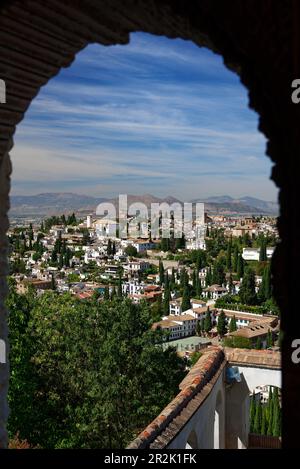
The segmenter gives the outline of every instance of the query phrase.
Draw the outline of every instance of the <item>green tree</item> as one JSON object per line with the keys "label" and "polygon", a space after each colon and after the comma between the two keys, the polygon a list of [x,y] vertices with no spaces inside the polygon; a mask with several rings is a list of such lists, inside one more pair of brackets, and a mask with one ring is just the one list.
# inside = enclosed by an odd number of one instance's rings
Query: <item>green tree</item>
{"label": "green tree", "polygon": [[273,338],[271,330],[269,328],[267,335],[267,339],[266,344],[267,348],[269,348],[273,346]]}
{"label": "green tree", "polygon": [[255,349],[259,350],[262,349],[262,344],[261,337],[258,337],[256,341],[255,348]]}
{"label": "green tree", "polygon": [[245,271],[243,279],[241,285],[239,293],[239,296],[241,300],[241,302],[247,305],[255,305],[257,302],[257,297],[255,289],[255,274],[253,270],[249,267],[245,270]]}
{"label": "green tree", "polygon": [[261,242],[260,248],[259,261],[267,261],[266,244],[266,240],[264,237]]}
{"label": "green tree", "polygon": [[273,400],[272,404],[273,412],[272,431],[272,435],[275,436],[279,437],[281,434],[281,410],[279,400],[278,388],[276,386],[274,389],[273,396]]}
{"label": "green tree", "polygon": [[261,431],[261,435],[266,435],[267,431],[267,425],[266,412],[266,408],[264,407],[262,407],[262,414]]}
{"label": "green tree", "polygon": [[217,330],[218,334],[222,337],[227,333],[227,329],[226,316],[223,310],[222,309],[218,317]]}
{"label": "green tree", "polygon": [[54,292],[56,289],[56,284],[55,279],[53,274],[52,273],[51,280],[51,288]]}
{"label": "green tree", "polygon": [[206,277],[205,282],[206,280],[206,287],[211,286],[212,284],[212,275],[211,268],[210,266],[207,270]]}
{"label": "green tree", "polygon": [[159,260],[159,281],[160,285],[163,285],[164,281],[164,276],[165,278],[164,272],[164,268],[162,260]]}
{"label": "green tree", "polygon": [[170,239],[168,238],[162,238],[161,241],[161,250],[164,252],[166,252],[170,250]]}
{"label": "green tree", "polygon": [[262,417],[262,407],[260,399],[256,404],[256,409],[255,413],[254,426],[253,430],[255,434],[259,434],[261,433]]}
{"label": "green tree", "polygon": [[[169,281],[167,279],[167,282],[165,286],[164,292],[163,305],[162,304],[163,310],[163,314],[165,315],[169,315],[169,305],[171,297],[169,285]],[[168,277],[167,275],[166,277]]]}
{"label": "green tree", "polygon": [[273,394],[271,386],[270,387],[269,392],[269,396],[268,400],[267,409],[268,425],[267,430],[267,435],[272,436],[273,430],[273,419],[274,415],[273,408],[274,410],[273,399]]}
{"label": "green tree", "polygon": [[185,249],[185,239],[184,235],[180,238],[176,238],[175,243],[175,250],[181,249]]}
{"label": "green tree", "polygon": [[181,306],[182,312],[186,311],[191,308],[190,296],[190,292],[188,286],[189,285],[185,285],[184,290],[183,288],[183,293]]}
{"label": "green tree", "polygon": [[244,260],[241,254],[238,256],[237,271],[237,275],[239,279],[243,277],[244,273]]}
{"label": "green tree", "polygon": [[272,298],[271,274],[271,272],[270,263],[269,265],[268,263],[264,269],[262,277],[262,282],[261,282],[258,294],[258,298],[259,298],[261,302],[266,301]]}
{"label": "green tree", "polygon": [[152,322],[150,309],[146,304],[136,305],[129,300],[97,301],[93,299],[82,302],[68,294],[57,295],[47,291],[32,304],[23,303],[20,310],[19,298],[7,298],[10,305],[11,355],[14,372],[10,383],[9,398],[11,413],[8,426],[10,436],[14,436],[18,431],[21,439],[27,439],[30,444],[48,448],[124,448],[140,429],[146,426],[178,392],[178,385],[185,375],[185,364],[172,347],[164,349],[160,344],[164,332],[151,330],[149,326]]}
{"label": "green tree", "polygon": [[230,321],[229,328],[229,332],[233,332],[237,331],[237,329],[236,318],[234,314]]}
{"label": "green tree", "polygon": [[229,272],[232,268],[232,237],[230,237],[228,244],[227,250],[226,265],[228,271],[229,269]]}
{"label": "green tree", "polygon": [[217,259],[214,264],[213,268],[212,281],[213,284],[223,285],[225,282],[225,275],[224,266],[221,260],[219,259]]}
{"label": "green tree", "polygon": [[208,333],[211,331],[212,327],[211,313],[209,308],[207,308],[207,310],[204,321],[204,330],[207,334]]}
{"label": "green tree", "polygon": [[253,391],[253,393],[250,400],[250,433],[254,433],[254,425],[256,410],[256,401],[255,394]]}
{"label": "green tree", "polygon": [[121,274],[119,274],[118,281],[117,290],[117,294],[118,298],[122,298],[123,297],[122,286],[122,278]]}
{"label": "green tree", "polygon": [[104,300],[109,300],[110,296],[109,291],[109,287],[107,286],[105,286],[104,291]]}
{"label": "green tree", "polygon": [[235,244],[234,247],[233,262],[232,266],[233,272],[237,272],[238,264],[239,253],[239,249],[237,244]]}
{"label": "green tree", "polygon": [[199,275],[197,275],[196,282],[196,298],[199,299],[200,299],[202,295],[202,291],[201,280],[199,277]]}
{"label": "green tree", "polygon": [[126,255],[130,257],[136,257],[137,255],[137,250],[135,246],[131,245],[130,245],[126,247],[125,250]]}

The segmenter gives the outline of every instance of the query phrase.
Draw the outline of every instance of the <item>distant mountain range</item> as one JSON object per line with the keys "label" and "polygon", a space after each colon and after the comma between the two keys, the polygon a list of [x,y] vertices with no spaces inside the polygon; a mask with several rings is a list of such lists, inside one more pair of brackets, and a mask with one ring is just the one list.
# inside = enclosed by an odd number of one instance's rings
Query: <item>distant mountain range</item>
{"label": "distant mountain range", "polygon": [[221,213],[225,214],[230,213],[259,215],[257,214],[276,215],[276,217],[279,213],[279,206],[277,202],[265,201],[254,197],[246,196],[239,198],[233,198],[227,195],[222,196],[217,196],[211,197],[204,199],[195,199],[191,202],[205,202],[205,208],[208,212],[215,213]]}
{"label": "distant mountain range", "polygon": [[[29,196],[11,196],[11,202],[10,217],[49,216],[72,212],[83,215],[87,212],[95,212],[97,205],[103,201],[114,203],[118,211],[118,197],[110,199],[106,198],[100,198],[72,193],[45,193]],[[278,215],[278,204],[247,196],[236,199],[226,195],[224,196],[217,196],[204,199],[195,199],[190,202],[204,202],[206,212],[213,214],[229,214]],[[163,198],[159,198],[150,194],[142,195],[127,195],[128,206],[135,202],[143,202],[149,209],[152,203],[160,203],[165,202],[170,204],[181,201],[171,196]]]}

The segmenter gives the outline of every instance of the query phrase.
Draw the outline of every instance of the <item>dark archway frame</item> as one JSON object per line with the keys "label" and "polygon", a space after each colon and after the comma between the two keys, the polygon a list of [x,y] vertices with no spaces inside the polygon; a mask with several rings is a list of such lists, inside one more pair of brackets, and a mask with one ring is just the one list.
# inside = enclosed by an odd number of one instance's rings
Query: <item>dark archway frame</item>
{"label": "dark archway frame", "polygon": [[[298,182],[298,164],[300,137],[298,126],[300,122],[300,109],[291,100],[291,83],[294,78],[300,78],[300,6],[298,0],[233,0],[229,3],[224,0],[65,0],[4,0],[0,7],[0,78],[6,80],[7,102],[0,105],[0,339],[7,341],[7,313],[4,306],[5,296],[7,292],[6,279],[7,271],[7,240],[9,197],[11,167],[9,152],[13,145],[13,137],[17,124],[22,120],[27,109],[41,87],[63,67],[69,66],[77,53],[90,43],[97,43],[105,45],[127,44],[131,32],[142,31],[158,35],[189,40],[200,46],[205,46],[222,56],[226,66],[237,73],[249,92],[249,106],[259,114],[259,129],[267,138],[267,154],[274,163],[272,178],[279,188],[281,212],[278,225],[281,242],[274,255],[272,266],[275,295],[282,312],[283,348],[283,447],[299,447],[297,431],[300,421],[300,403],[298,398],[300,389],[300,366],[291,361],[291,343],[300,333],[300,315],[298,311],[298,268],[300,261],[300,252],[298,239],[300,186]],[[8,364],[0,364],[0,447],[5,447],[7,443],[5,424],[8,415],[7,396],[9,369]]]}

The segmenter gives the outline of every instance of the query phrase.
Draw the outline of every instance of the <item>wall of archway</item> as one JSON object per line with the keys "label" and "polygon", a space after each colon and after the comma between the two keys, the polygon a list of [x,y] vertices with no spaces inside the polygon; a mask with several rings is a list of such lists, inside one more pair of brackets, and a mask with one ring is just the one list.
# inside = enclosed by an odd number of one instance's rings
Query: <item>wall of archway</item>
{"label": "wall of archway", "polygon": [[[111,44],[127,44],[130,32],[139,31],[191,40],[200,46],[206,46],[222,55],[226,65],[238,73],[243,83],[249,90],[249,105],[259,113],[260,121],[259,128],[268,138],[267,153],[275,163],[272,177],[280,189],[281,214],[278,227],[282,241],[274,256],[273,271],[276,297],[283,312],[288,312],[289,319],[283,314],[282,327],[285,333],[283,343],[283,424],[284,428],[283,446],[295,447],[298,443],[297,435],[287,424],[289,419],[297,425],[300,421],[300,404],[297,399],[300,387],[300,376],[297,365],[290,361],[291,344],[300,321],[297,306],[297,290],[292,287],[298,280],[298,266],[300,262],[297,233],[299,188],[297,168],[300,138],[297,125],[300,115],[298,107],[292,104],[290,99],[292,79],[300,75],[300,35],[299,31],[300,11],[298,2],[293,0],[243,0],[231,0],[229,10],[227,2],[215,0],[194,0],[187,3],[183,0],[112,0],[108,2],[100,0],[43,0],[5,0],[0,6],[0,44],[1,54],[0,77],[6,81],[7,103],[0,105],[0,273],[0,339],[7,341],[6,313],[4,303],[6,291],[7,257],[6,233],[8,225],[7,212],[9,201],[9,180],[11,169],[8,154],[13,144],[13,135],[26,110],[41,87],[63,67],[70,66],[77,52],[90,43]],[[0,447],[6,445],[5,423],[8,411],[6,401],[8,382],[8,364],[0,364]]]}

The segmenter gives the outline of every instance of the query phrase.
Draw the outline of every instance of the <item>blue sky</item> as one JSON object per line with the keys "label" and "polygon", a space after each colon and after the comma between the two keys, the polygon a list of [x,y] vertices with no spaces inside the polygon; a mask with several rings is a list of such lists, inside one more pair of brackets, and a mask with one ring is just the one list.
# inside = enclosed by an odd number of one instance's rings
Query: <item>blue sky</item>
{"label": "blue sky", "polygon": [[141,33],[133,33],[129,45],[106,47],[92,44],[77,55],[71,67],[64,69],[43,88],[28,110],[24,120],[18,127],[15,139],[15,146],[11,154],[14,168],[12,194],[34,194],[42,192],[74,192],[90,195],[110,197],[120,193],[135,194],[151,193],[158,196],[172,195],[186,201],[195,198],[226,194],[236,197],[248,195],[276,201],[277,191],[270,179],[271,162],[265,155],[265,138],[257,130],[258,116],[247,108],[247,92],[236,75],[226,69],[220,56],[186,41],[169,39]]}

